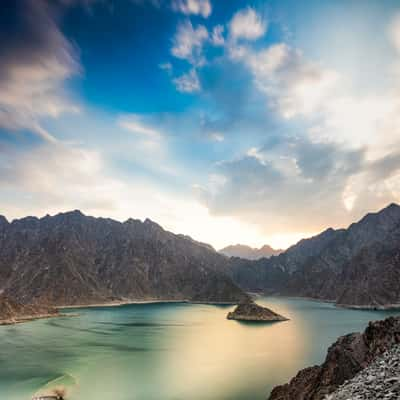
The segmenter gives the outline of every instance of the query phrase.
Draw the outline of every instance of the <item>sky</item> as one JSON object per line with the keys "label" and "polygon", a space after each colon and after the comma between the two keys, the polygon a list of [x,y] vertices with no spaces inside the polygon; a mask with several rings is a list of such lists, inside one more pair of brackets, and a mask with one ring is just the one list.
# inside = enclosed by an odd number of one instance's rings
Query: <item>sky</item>
{"label": "sky", "polygon": [[111,0],[2,0],[0,18],[0,212],[10,220],[28,215],[43,216],[77,208],[89,215],[109,217],[123,221],[129,218],[152,219],[173,232],[186,234],[219,248],[236,242],[257,247],[267,243],[281,249],[330,227],[345,227],[368,213],[400,200],[400,3],[396,0],[307,0]]}

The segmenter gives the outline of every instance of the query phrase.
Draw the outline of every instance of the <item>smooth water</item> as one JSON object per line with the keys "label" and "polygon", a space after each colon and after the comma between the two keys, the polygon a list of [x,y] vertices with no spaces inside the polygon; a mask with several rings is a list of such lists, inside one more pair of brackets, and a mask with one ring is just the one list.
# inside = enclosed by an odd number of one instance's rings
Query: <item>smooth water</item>
{"label": "smooth water", "polygon": [[253,324],[227,320],[226,315],[233,307],[176,303],[141,304],[118,307],[85,309],[66,311],[80,316],[57,318],[10,326],[0,327],[0,400],[29,400],[36,391],[43,387],[62,384],[69,388],[68,399],[74,400],[264,400],[272,387],[285,382],[302,368],[322,361],[330,344],[340,335],[364,329],[369,321],[384,318],[397,312],[360,311],[337,308],[330,304],[296,299],[276,298],[261,298],[257,301],[290,318],[288,322]]}

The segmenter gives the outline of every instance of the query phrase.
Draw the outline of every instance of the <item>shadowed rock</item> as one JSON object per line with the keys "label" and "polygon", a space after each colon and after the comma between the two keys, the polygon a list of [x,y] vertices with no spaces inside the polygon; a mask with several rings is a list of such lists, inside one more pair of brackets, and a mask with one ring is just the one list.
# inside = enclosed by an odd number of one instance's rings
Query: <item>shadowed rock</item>
{"label": "shadowed rock", "polygon": [[333,392],[346,381],[352,378],[359,372],[368,366],[379,356],[396,344],[400,343],[400,317],[391,317],[381,321],[370,322],[363,334],[359,333],[353,333],[340,337],[329,349],[324,363],[320,365],[307,368],[302,370],[287,384],[275,387],[272,391],[269,400],[323,400],[325,396]]}

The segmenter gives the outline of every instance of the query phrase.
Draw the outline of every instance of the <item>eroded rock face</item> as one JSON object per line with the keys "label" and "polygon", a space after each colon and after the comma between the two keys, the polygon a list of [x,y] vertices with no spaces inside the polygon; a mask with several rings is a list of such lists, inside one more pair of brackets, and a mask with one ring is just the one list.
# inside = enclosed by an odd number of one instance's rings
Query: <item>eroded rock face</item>
{"label": "eroded rock face", "polygon": [[322,365],[308,368],[302,370],[287,384],[274,388],[268,400],[322,400],[327,395],[333,392],[347,380],[351,379],[359,372],[364,369],[369,365],[378,357],[395,345],[400,343],[400,317],[391,317],[382,321],[370,322],[363,334],[359,333],[353,333],[339,338],[328,350],[327,357]]}
{"label": "eroded rock face", "polygon": [[42,317],[50,316],[54,316],[58,315],[58,311],[53,308],[40,305],[25,305],[10,299],[3,295],[0,295],[0,324],[10,324],[23,321],[37,318]]}
{"label": "eroded rock face", "polygon": [[265,307],[263,307],[251,301],[247,301],[242,303],[237,306],[233,312],[229,312],[227,316],[228,319],[242,321],[250,321],[257,322],[268,321],[272,322],[277,321],[287,321],[288,319],[280,315]]}
{"label": "eroded rock face", "polygon": [[89,217],[76,211],[41,218],[29,217],[9,222],[0,218],[0,291],[22,304],[32,303],[56,306],[100,303],[123,300],[144,300],[157,299],[236,303],[248,297],[229,278],[221,272],[227,268],[227,259],[207,245],[196,242],[190,238],[168,232],[150,220],[142,221],[130,219],[123,223],[109,219]]}

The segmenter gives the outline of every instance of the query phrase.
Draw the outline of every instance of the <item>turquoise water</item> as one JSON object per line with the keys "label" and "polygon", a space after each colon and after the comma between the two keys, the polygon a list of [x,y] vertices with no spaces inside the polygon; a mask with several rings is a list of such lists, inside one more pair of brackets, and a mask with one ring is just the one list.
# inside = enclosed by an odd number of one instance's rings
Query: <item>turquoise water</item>
{"label": "turquoise water", "polygon": [[226,315],[233,307],[174,303],[133,305],[109,308],[84,309],[67,311],[78,316],[42,320],[11,326],[0,327],[0,400],[29,400],[34,393],[45,386],[64,385],[68,387],[68,400],[258,400],[265,399],[272,387],[285,382],[301,368],[323,361],[328,346],[340,335],[364,329],[369,320],[382,319],[397,312],[358,311],[336,308],[330,304],[295,299],[277,298],[260,298],[259,302],[290,318],[288,322],[257,325],[226,320]]}

